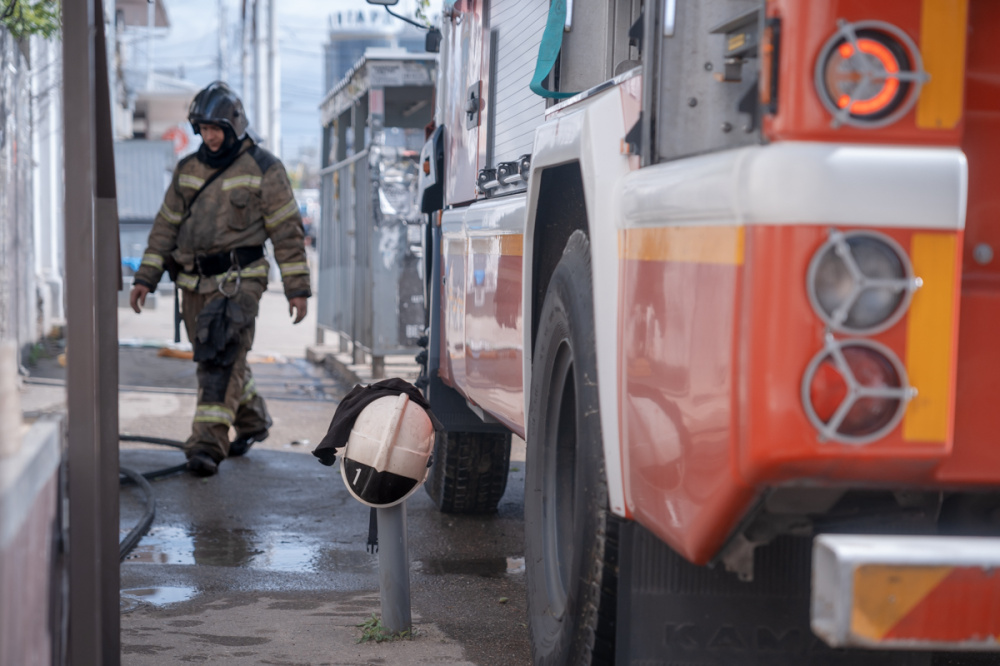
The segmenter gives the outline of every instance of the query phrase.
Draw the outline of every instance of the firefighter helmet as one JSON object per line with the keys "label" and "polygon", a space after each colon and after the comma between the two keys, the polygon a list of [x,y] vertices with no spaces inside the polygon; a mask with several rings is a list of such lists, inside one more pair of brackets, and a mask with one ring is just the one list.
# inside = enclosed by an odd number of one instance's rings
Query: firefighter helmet
{"label": "firefighter helmet", "polygon": [[199,124],[203,123],[217,125],[223,128],[232,130],[237,140],[241,140],[245,137],[248,126],[248,121],[241,100],[227,84],[221,81],[215,81],[199,92],[195,97],[190,106],[188,119],[191,123],[196,134],[200,133]]}
{"label": "firefighter helmet", "polygon": [[341,473],[349,492],[362,503],[377,508],[384,508],[398,504],[414,493],[425,480],[428,472],[428,463],[434,446],[435,430],[431,420],[423,408],[411,402],[406,394],[378,398],[367,405],[357,417],[341,459]]}

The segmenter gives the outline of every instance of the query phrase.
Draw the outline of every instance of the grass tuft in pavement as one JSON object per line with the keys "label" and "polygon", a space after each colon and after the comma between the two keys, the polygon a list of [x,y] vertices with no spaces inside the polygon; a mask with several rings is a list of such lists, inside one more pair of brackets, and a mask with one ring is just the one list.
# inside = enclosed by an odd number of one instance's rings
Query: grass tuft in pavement
{"label": "grass tuft in pavement", "polygon": [[409,630],[393,633],[388,630],[382,623],[381,619],[373,612],[370,617],[360,624],[356,625],[362,629],[362,634],[357,643],[375,642],[378,643],[389,641],[403,640],[412,638],[412,632]]}

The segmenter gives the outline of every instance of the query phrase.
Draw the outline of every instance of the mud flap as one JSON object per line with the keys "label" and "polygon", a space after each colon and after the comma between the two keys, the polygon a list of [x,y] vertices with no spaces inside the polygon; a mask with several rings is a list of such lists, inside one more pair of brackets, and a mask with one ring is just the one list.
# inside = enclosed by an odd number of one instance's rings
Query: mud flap
{"label": "mud flap", "polygon": [[742,582],[722,569],[696,566],[683,559],[650,532],[634,522],[624,522],[621,527],[616,664],[666,665],[735,666],[929,666],[935,663],[932,653],[837,650],[829,647],[810,630],[811,538],[783,537],[756,551],[754,581]]}

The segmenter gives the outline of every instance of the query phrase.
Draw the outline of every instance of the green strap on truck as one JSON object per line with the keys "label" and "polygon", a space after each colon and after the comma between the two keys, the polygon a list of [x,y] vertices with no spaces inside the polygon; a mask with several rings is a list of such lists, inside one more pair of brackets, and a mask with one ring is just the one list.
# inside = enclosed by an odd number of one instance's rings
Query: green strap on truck
{"label": "green strap on truck", "polygon": [[534,93],[543,97],[558,99],[564,99],[579,94],[574,92],[564,92],[550,91],[542,86],[543,81],[548,77],[555,64],[561,49],[566,16],[566,0],[552,0],[541,42],[534,75],[530,83],[529,87]]}

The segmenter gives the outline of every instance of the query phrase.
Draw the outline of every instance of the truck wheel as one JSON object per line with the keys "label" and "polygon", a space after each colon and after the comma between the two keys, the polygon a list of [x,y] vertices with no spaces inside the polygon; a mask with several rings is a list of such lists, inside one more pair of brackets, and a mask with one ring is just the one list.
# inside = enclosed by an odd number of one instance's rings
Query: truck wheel
{"label": "truck wheel", "polygon": [[426,486],[428,493],[441,511],[447,513],[477,514],[494,513],[505,491],[509,469],[511,442],[511,433],[467,433],[446,432],[438,433],[434,448],[433,463]]}
{"label": "truck wheel", "polygon": [[579,230],[570,237],[564,253],[551,278],[538,323],[530,390],[525,497],[525,542],[529,621],[534,664],[547,666],[614,663],[614,624],[617,556],[615,523],[610,523],[599,412],[589,240]]}

